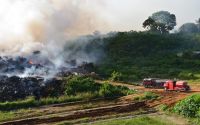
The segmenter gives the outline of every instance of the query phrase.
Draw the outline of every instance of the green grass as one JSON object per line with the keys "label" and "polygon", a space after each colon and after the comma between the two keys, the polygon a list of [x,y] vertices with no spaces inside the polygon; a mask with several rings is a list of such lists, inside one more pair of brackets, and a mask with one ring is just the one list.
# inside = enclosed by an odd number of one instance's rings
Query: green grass
{"label": "green grass", "polygon": [[159,95],[156,94],[152,92],[146,92],[141,96],[134,97],[133,101],[134,100],[136,101],[149,100],[154,100],[160,97],[159,96]]}
{"label": "green grass", "polygon": [[3,121],[12,119],[18,116],[13,112],[11,111],[9,112],[0,112],[0,121]]}
{"label": "green grass", "polygon": [[200,118],[200,94],[195,94],[193,95],[188,97],[183,100],[182,100],[175,105],[173,109],[174,112],[178,114],[182,115],[186,117],[193,118]]}
{"label": "green grass", "polygon": [[23,118],[27,118],[27,114],[29,114],[33,112],[33,110],[29,109],[19,109],[21,110],[7,111],[0,111],[0,122],[11,120],[16,119]]}
{"label": "green grass", "polygon": [[94,123],[94,125],[173,125],[171,122],[167,121],[162,121],[161,119],[152,117],[147,117],[148,116],[144,117],[141,117],[129,119],[119,120],[109,120],[105,122],[98,123]]}
{"label": "green grass", "polygon": [[11,102],[0,102],[0,111],[6,111],[19,109],[35,107],[52,104],[80,101],[93,99],[96,98],[105,98],[103,97],[110,98],[114,98],[123,96],[135,93],[135,91],[134,90],[130,90],[129,88],[121,86],[114,86],[108,83],[104,83],[102,84],[96,83],[93,79],[86,77],[73,76],[75,77],[71,77],[65,80],[64,83],[65,94],[62,95],[58,97],[48,97],[37,100],[33,97],[29,97],[23,100],[19,100]]}
{"label": "green grass", "polygon": [[53,97],[43,98],[39,100],[36,100],[32,97],[30,97],[24,100],[20,100],[12,102],[8,102],[0,103],[0,110],[3,111],[7,111],[11,110],[22,109],[36,107],[45,105],[54,104],[70,102],[85,100],[88,100],[96,97],[97,96],[93,93],[80,93],[82,94],[78,94],[74,96],[69,96]]}

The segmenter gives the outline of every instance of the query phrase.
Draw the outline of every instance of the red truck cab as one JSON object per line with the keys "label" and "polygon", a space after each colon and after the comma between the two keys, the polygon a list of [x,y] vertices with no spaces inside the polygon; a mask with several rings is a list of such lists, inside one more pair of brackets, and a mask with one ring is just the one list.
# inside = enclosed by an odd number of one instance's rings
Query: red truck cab
{"label": "red truck cab", "polygon": [[171,91],[189,91],[190,89],[190,88],[187,83],[186,81],[176,81],[178,82],[171,80],[169,80],[165,82],[164,87],[167,92],[168,90]]}

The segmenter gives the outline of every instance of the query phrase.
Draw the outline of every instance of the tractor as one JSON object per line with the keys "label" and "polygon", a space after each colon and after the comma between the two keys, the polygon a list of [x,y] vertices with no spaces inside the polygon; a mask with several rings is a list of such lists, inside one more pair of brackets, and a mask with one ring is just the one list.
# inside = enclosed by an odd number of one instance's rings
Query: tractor
{"label": "tractor", "polygon": [[165,91],[189,91],[190,90],[190,86],[188,85],[186,81],[177,81],[169,80],[165,82],[164,87]]}

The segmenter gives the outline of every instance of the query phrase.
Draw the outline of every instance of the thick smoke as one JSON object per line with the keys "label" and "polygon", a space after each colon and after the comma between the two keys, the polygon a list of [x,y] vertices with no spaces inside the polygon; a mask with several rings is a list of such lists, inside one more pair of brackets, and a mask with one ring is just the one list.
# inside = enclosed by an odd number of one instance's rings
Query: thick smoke
{"label": "thick smoke", "polygon": [[65,44],[66,40],[76,36],[83,35],[94,32],[96,30],[102,30],[105,26],[105,22],[98,16],[97,18],[98,13],[96,9],[89,4],[86,0],[40,0],[42,1],[34,0],[7,0],[5,1],[1,1],[0,8],[1,21],[0,32],[1,32],[0,37],[0,49],[3,54],[26,53],[32,50],[40,48],[41,49],[47,48],[52,45],[53,45],[59,49]]}
{"label": "thick smoke", "polygon": [[[95,6],[99,2],[92,2],[90,3],[86,0],[19,0],[5,0],[0,2],[0,13],[1,17],[0,24],[0,50],[1,56],[13,56],[11,57],[21,56],[25,57],[31,60],[35,63],[40,63],[46,65],[48,61],[48,63],[53,65],[53,69],[52,71],[56,72],[60,67],[65,66],[69,67],[74,66],[71,62],[74,62],[74,64],[78,65],[84,62],[96,62],[103,55],[101,49],[94,48],[92,49],[88,47],[96,36],[90,37],[87,36],[83,37],[77,37],[79,36],[91,33],[97,30],[104,30],[105,27],[108,28],[106,21],[101,19],[101,14]],[[28,69],[22,75],[37,71],[34,67]],[[32,54],[33,51],[39,51],[41,52],[38,54]],[[95,45],[99,48],[103,47],[100,43]]]}

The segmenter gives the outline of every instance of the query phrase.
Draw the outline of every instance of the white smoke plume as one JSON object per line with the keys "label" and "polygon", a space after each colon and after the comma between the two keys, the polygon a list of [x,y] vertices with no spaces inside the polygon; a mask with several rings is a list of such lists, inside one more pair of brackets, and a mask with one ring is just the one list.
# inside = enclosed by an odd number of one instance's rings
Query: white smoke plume
{"label": "white smoke plume", "polygon": [[[96,0],[92,1],[84,0],[0,0],[0,56],[24,56],[30,58],[36,58],[29,55],[33,52],[37,50],[41,51],[41,57],[36,57],[40,62],[46,58],[52,62],[57,67],[61,66],[67,60],[75,60],[79,63],[86,61],[91,62],[95,62],[99,56],[97,55],[101,55],[97,48],[98,54],[96,55],[91,52],[85,53],[86,49],[84,48],[88,45],[87,39],[88,37],[77,39],[74,42],[70,39],[74,39],[78,36],[89,34],[97,30],[104,30],[109,26],[106,20],[102,18],[101,14],[98,9],[103,3]],[[27,72],[31,72],[29,68]]]}
{"label": "white smoke plume", "polygon": [[26,53],[32,50],[41,48],[42,49],[47,48],[53,44],[55,48],[53,49],[60,49],[63,43],[70,38],[75,36],[87,34],[95,31],[96,30],[102,30],[106,25],[105,21],[95,15],[100,15],[95,7],[90,5],[90,3],[86,0],[0,0],[0,14],[1,18],[0,23],[0,48],[1,54],[10,54],[10,55],[18,53]]}

